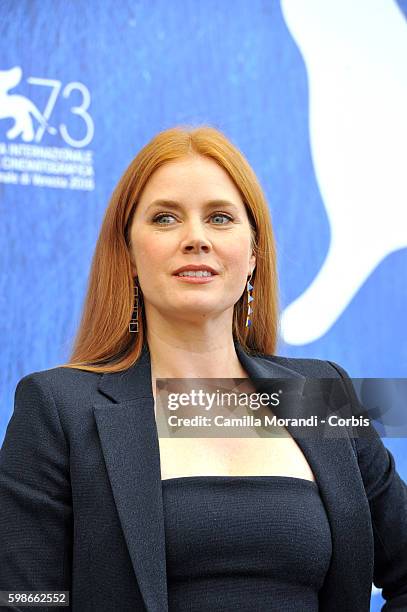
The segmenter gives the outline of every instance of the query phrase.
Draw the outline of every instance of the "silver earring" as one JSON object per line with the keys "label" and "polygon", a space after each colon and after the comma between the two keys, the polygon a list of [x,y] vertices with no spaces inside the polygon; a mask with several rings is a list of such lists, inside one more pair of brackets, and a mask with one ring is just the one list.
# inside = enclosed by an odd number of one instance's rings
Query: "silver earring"
{"label": "silver earring", "polygon": [[250,318],[251,313],[252,314],[253,310],[250,304],[254,299],[251,294],[250,292],[254,291],[253,290],[253,285],[250,284],[250,280],[252,279],[252,274],[254,273],[251,273],[249,278],[247,282],[247,286],[248,304],[248,309],[245,328],[251,326],[252,322]]}
{"label": "silver earring", "polygon": [[137,333],[138,331],[138,308],[139,304],[138,295],[138,291],[137,278],[135,278],[134,281],[134,307],[131,320],[129,324],[129,332],[132,333]]}

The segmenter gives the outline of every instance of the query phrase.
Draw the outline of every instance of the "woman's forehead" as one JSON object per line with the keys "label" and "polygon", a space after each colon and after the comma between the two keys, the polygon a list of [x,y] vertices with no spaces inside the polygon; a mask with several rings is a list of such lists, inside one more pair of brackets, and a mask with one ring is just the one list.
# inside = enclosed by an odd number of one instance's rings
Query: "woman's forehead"
{"label": "woman's forehead", "polygon": [[[209,191],[221,187],[231,192],[239,194],[238,189],[229,175],[218,163],[209,158],[199,156],[191,158],[183,158],[165,163],[152,173],[145,185],[143,192],[147,193],[158,188],[162,190],[170,190],[170,194],[163,194],[163,197],[173,198],[175,189],[179,190],[181,193],[188,192],[188,189],[198,189],[202,192]],[[214,194],[208,193],[208,200],[211,196],[218,197],[217,193]]]}

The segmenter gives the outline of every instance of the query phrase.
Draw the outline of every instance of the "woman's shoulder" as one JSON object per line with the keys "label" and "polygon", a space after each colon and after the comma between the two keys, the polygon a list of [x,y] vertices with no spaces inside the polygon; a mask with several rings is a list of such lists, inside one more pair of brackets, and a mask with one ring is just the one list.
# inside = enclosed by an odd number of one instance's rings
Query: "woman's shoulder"
{"label": "woman's shoulder", "polygon": [[98,386],[102,373],[61,366],[56,366],[47,369],[30,372],[22,377],[18,382],[16,388],[16,394],[23,394],[34,389],[40,392],[49,393],[56,397],[65,396],[76,397],[85,395],[89,395],[97,391]]}
{"label": "woman's shoulder", "polygon": [[59,365],[46,369],[29,372],[20,379],[20,382],[28,378],[33,379],[39,382],[48,380],[53,381],[63,380],[66,381],[72,380],[76,382],[83,380],[95,380],[99,379],[103,372],[98,372],[90,371],[78,368],[68,367],[63,365]]}
{"label": "woman's shoulder", "polygon": [[333,361],[313,358],[289,357],[278,355],[261,355],[261,357],[286,368],[293,370],[305,376],[322,377],[334,378],[341,377],[348,377],[346,370],[344,368]]}

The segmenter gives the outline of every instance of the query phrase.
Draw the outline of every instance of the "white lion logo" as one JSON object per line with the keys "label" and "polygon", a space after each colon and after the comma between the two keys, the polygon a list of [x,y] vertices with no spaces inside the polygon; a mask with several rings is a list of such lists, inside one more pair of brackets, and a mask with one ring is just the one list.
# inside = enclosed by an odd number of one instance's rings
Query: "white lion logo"
{"label": "white lion logo", "polygon": [[34,132],[32,115],[41,125],[45,129],[51,134],[56,134],[56,129],[50,126],[33,102],[25,96],[17,94],[9,94],[9,90],[15,87],[20,83],[22,76],[22,69],[17,66],[5,71],[0,71],[0,119],[9,118],[14,119],[14,124],[6,133],[7,138],[11,140],[21,136],[22,140],[26,142],[30,142],[34,140]]}

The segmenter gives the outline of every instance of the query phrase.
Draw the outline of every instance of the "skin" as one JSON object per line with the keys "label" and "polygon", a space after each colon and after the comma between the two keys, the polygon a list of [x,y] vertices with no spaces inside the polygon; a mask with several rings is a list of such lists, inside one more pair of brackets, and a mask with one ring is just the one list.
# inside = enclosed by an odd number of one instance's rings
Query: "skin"
{"label": "skin", "polygon": [[[251,230],[245,206],[238,190],[229,176],[214,160],[195,155],[165,164],[151,176],[142,193],[132,221],[130,234],[132,270],[133,276],[137,276],[142,290],[148,327],[147,338],[150,351],[153,382],[158,377],[188,378],[247,377],[236,355],[232,333],[233,307],[245,290],[247,280],[254,269],[256,260],[251,248]],[[180,281],[172,275],[175,270],[190,263],[210,265],[219,273],[212,282],[205,284],[191,284]],[[179,203],[180,208],[176,210],[164,205],[149,207],[156,199],[170,199]],[[220,199],[229,201],[231,206],[219,205],[209,209],[205,202]],[[156,218],[158,213],[167,213],[165,217]]]}

